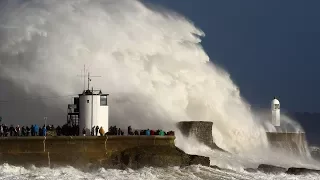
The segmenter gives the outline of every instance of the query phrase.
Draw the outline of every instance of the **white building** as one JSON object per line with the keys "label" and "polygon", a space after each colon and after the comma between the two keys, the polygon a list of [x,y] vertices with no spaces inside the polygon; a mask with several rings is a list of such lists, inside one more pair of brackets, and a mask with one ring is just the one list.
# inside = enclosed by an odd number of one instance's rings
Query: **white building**
{"label": "white building", "polygon": [[102,94],[101,90],[97,91],[91,90],[87,90],[83,93],[79,95],[79,117],[80,115],[79,122],[80,120],[79,125],[80,134],[82,134],[83,127],[84,128],[85,128],[88,136],[89,135],[93,126],[97,126],[102,127],[107,133],[109,126],[108,122],[109,112],[109,108],[107,102],[107,96],[110,94]]}
{"label": "white building", "polygon": [[272,119],[272,123],[275,127],[279,127],[280,125],[280,104],[279,100],[277,100],[274,96],[274,98],[271,102],[271,107]]}
{"label": "white building", "polygon": [[68,123],[75,125],[79,125],[79,135],[82,135],[83,128],[87,129],[86,130],[86,136],[91,135],[92,126],[93,127],[99,126],[99,128],[103,127],[104,131],[108,133],[109,125],[109,110],[107,98],[108,94],[104,94],[99,90],[86,90],[81,94],[79,96],[74,98],[74,104],[69,106],[68,119]]}

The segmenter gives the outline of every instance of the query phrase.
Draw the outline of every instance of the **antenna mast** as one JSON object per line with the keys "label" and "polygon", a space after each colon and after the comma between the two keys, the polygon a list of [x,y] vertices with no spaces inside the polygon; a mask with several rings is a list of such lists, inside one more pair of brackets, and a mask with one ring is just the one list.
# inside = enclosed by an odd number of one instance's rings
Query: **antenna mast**
{"label": "antenna mast", "polygon": [[88,72],[88,77],[87,75],[88,79],[88,85],[87,83],[88,87],[87,87],[89,91],[90,89],[90,82],[92,79],[90,78],[95,77],[102,77],[100,76],[90,76],[90,72]]}
{"label": "antenna mast", "polygon": [[83,74],[81,73],[82,74],[77,76],[80,77],[78,76],[83,77],[84,85],[83,83],[84,91],[86,90],[86,76],[87,78],[86,73],[86,65],[84,65]]}
{"label": "antenna mast", "polygon": [[85,79],[86,72],[86,68],[84,63],[83,77],[84,79],[84,91],[85,89],[85,85],[86,83],[85,81],[86,77]]}
{"label": "antenna mast", "polygon": [[87,82],[88,80],[87,85],[87,90],[90,90],[90,82],[92,79],[90,78],[95,77],[102,77],[100,76],[90,76],[90,72],[88,72],[88,75],[86,75],[86,71],[87,71],[89,70],[86,70],[86,68],[86,67],[84,64],[83,75],[79,75],[77,76],[83,77],[84,83],[84,92],[86,89],[85,85],[86,87],[86,76],[87,78]]}

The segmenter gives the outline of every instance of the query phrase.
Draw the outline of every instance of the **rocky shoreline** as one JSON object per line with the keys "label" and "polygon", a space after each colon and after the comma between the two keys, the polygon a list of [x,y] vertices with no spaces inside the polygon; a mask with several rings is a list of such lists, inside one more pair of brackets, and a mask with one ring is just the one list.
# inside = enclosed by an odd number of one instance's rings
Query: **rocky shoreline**
{"label": "rocky shoreline", "polygon": [[[287,168],[265,164],[261,164],[257,167],[259,168],[245,168],[244,170],[248,172],[253,173],[262,172],[268,174],[279,174],[283,173],[292,175],[296,175],[313,174],[319,174],[320,176],[320,170],[304,168],[294,167]],[[210,167],[215,169],[228,171],[232,171],[233,170],[221,168],[217,166],[213,165],[210,166]]]}
{"label": "rocky shoreline", "polygon": [[257,169],[251,168],[244,169],[249,172],[257,172],[259,171],[264,173],[273,174],[277,174],[284,173],[294,175],[299,175],[313,173],[320,174],[320,170],[312,169],[297,167],[284,168],[284,167],[277,166],[265,164],[260,164]]}

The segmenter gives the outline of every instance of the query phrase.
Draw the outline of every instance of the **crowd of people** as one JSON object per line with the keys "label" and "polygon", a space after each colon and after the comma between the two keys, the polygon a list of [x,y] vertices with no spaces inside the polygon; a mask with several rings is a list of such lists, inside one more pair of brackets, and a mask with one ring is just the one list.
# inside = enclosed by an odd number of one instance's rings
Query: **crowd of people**
{"label": "crowd of people", "polygon": [[[170,135],[174,136],[174,131],[165,132],[165,131],[159,129],[155,131],[155,130],[146,129],[146,130],[133,130],[131,126],[128,126],[127,135],[157,135],[161,136]],[[118,128],[115,126],[111,126],[106,134],[107,135],[124,135],[124,131],[119,128]]]}
{"label": "crowd of people", "polygon": [[148,136],[153,135],[160,135],[158,136],[172,135],[173,137],[174,133],[173,131],[166,132],[160,129],[156,130],[157,131],[148,129],[144,130],[139,130],[141,131],[137,130],[133,131],[131,126],[128,126],[128,135],[150,135]]}
{"label": "crowd of people", "polygon": [[[59,126],[55,127],[52,125],[46,125],[40,126],[36,124],[29,126],[23,126],[21,127],[18,125],[14,127],[13,125],[7,126],[5,123],[0,126],[0,137],[17,136],[79,136],[79,125],[74,125],[66,124],[61,127]],[[95,136],[116,135],[123,135],[125,134],[123,130],[114,126],[110,126],[107,133],[104,129],[105,128],[97,126],[93,126],[91,130],[91,136]],[[144,130],[132,130],[131,126],[128,127],[127,135],[145,135],[150,136],[154,135],[165,136],[167,135],[174,136],[174,131],[166,132],[162,130],[152,130],[148,129]],[[83,128],[82,133],[83,137],[87,134],[87,130]]]}
{"label": "crowd of people", "polygon": [[15,136],[62,136],[74,136],[79,135],[79,128],[76,126],[64,125],[61,127],[59,126],[55,127],[52,125],[46,125],[40,126],[36,124],[34,124],[30,126],[23,126],[21,127],[18,125],[14,127],[13,125],[7,126],[6,124],[2,124],[1,126],[0,124],[0,136],[2,137]]}

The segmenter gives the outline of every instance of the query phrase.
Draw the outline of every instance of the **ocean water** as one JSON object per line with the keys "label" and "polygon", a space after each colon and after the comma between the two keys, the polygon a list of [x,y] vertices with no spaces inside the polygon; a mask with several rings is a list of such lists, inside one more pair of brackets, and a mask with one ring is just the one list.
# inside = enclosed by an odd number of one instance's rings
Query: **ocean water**
{"label": "ocean water", "polygon": [[103,180],[125,180],[130,179],[134,180],[138,179],[143,180],[160,180],[158,179],[167,180],[185,180],[189,179],[196,180],[206,179],[210,180],[214,179],[221,180],[288,180],[311,180],[320,179],[320,175],[308,174],[298,176],[283,174],[267,174],[259,172],[251,173],[244,171],[241,172],[215,169],[198,165],[195,165],[183,168],[177,167],[159,168],[147,167],[137,170],[128,169],[124,170],[103,169],[103,168],[90,172],[84,172],[70,167],[52,168],[54,169],[46,168],[42,168],[30,167],[28,168],[13,166],[6,164],[0,165],[0,179],[5,180],[25,180],[29,179],[42,180]]}
{"label": "ocean water", "polygon": [[[212,134],[215,144],[233,154],[229,155],[211,150],[192,139],[186,139],[177,133],[176,145],[187,153],[209,156],[212,164],[229,170],[219,170],[201,166],[158,168],[148,167],[138,170],[118,170],[102,169],[90,172],[83,172],[71,167],[51,168],[17,167],[6,164],[0,165],[0,179],[203,179],[319,179],[318,175],[313,174],[298,176],[282,174],[276,175],[260,173],[249,173],[243,170],[248,167],[255,168],[262,163],[278,165],[285,167],[293,166],[315,168],[320,167],[318,162],[310,157],[300,157],[276,151],[269,146],[264,131],[274,131],[267,116],[259,112],[255,112],[240,94],[239,88],[235,85],[227,72],[213,63],[201,45],[201,41],[206,34],[185,17],[170,10],[149,4],[145,5],[142,1],[134,0],[24,0],[0,1],[0,77],[14,87],[0,86],[1,98],[9,101],[5,104],[1,103],[0,112],[4,118],[4,123],[24,124],[43,123],[43,116],[48,117],[48,123],[65,124],[66,108],[71,96],[75,96],[83,90],[83,79],[78,76],[85,63],[88,72],[101,78],[92,78],[91,85],[105,93],[110,93],[109,101],[110,109],[110,124],[126,128],[129,124],[134,128],[162,128],[168,130],[175,129],[175,124],[180,121],[212,121],[214,125]],[[285,118],[285,125],[296,132],[301,130],[291,119]],[[9,103],[18,99],[18,103]]]}

